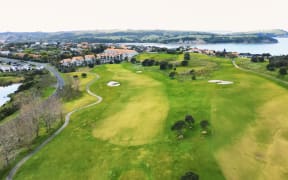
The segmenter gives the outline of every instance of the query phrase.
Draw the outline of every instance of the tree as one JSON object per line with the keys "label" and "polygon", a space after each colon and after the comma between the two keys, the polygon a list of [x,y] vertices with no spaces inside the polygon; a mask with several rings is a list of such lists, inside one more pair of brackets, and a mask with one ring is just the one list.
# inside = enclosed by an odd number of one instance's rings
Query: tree
{"label": "tree", "polygon": [[168,65],[168,69],[173,69],[173,64],[169,63]]}
{"label": "tree", "polygon": [[82,73],[81,76],[82,78],[86,78],[87,77],[87,73]]}
{"label": "tree", "polygon": [[256,55],[251,57],[251,62],[256,62],[254,63],[260,62],[264,62],[264,57],[262,56]]}
{"label": "tree", "polygon": [[135,57],[134,57],[132,58],[131,58],[130,62],[133,64],[135,64],[137,61]]}
{"label": "tree", "polygon": [[61,118],[62,112],[61,103],[57,97],[55,96],[53,96],[48,99],[42,104],[43,111],[42,115],[42,119],[44,122],[46,129],[47,134],[51,129],[53,124],[58,120]]}
{"label": "tree", "polygon": [[160,70],[166,70],[168,66],[168,62],[164,61],[161,61],[160,64]]}
{"label": "tree", "polygon": [[186,60],[182,61],[181,60],[181,65],[184,66],[188,66],[188,61]]}
{"label": "tree", "polygon": [[79,84],[80,84],[79,80],[78,75],[73,75],[73,79],[72,84],[73,89],[76,89],[74,90],[79,91]]}
{"label": "tree", "polygon": [[196,80],[196,75],[194,73],[192,76],[192,80]]}
{"label": "tree", "polygon": [[40,121],[42,116],[43,110],[44,110],[41,104],[42,103],[40,98],[35,94],[33,93],[26,99],[29,99],[29,101],[25,100],[27,101],[26,104],[24,100],[24,103],[23,101],[21,106],[20,113],[21,115],[32,120],[31,123],[31,127],[33,127],[33,130],[31,131],[35,132],[37,138],[39,135],[40,125]]}
{"label": "tree", "polygon": [[206,129],[209,125],[209,124],[208,120],[202,120],[200,123],[200,125],[202,129]]}
{"label": "tree", "polygon": [[269,64],[266,66],[267,70],[272,71],[276,70],[275,69],[275,67],[273,65]]}
{"label": "tree", "polygon": [[181,120],[180,120],[176,122],[172,125],[171,129],[172,131],[176,131],[177,133],[178,140],[179,139],[183,139],[183,130],[186,126],[185,121]]}
{"label": "tree", "polygon": [[185,120],[185,121],[189,126],[189,128],[192,128],[193,124],[194,126],[195,121],[193,117],[191,116],[193,115],[186,115]]}
{"label": "tree", "polygon": [[146,59],[142,62],[142,66],[153,66],[155,64],[155,60],[151,59]]}
{"label": "tree", "polygon": [[176,73],[177,72],[174,71],[170,72],[169,77],[172,79],[174,79],[176,75]]}
{"label": "tree", "polygon": [[199,180],[199,177],[196,173],[189,171],[190,172],[186,172],[185,175],[184,174],[181,178],[181,180]]}
{"label": "tree", "polygon": [[190,53],[188,52],[187,51],[184,55],[184,60],[190,60]]}
{"label": "tree", "polygon": [[91,63],[89,64],[88,65],[89,68],[93,68],[94,66],[95,65]]}
{"label": "tree", "polygon": [[282,75],[286,75],[287,74],[287,70],[286,67],[281,67],[279,70],[279,74]]}

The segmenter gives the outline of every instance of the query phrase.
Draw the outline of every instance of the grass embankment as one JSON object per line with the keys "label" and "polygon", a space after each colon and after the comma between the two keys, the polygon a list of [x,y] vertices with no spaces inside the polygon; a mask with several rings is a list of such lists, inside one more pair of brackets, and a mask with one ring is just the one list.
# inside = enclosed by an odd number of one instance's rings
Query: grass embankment
{"label": "grass embankment", "polygon": [[[92,91],[105,98],[101,104],[78,112],[72,116],[71,123],[59,136],[28,161],[20,170],[14,179],[178,179],[187,171],[193,171],[200,175],[200,179],[272,179],[287,179],[288,158],[284,155],[288,145],[287,130],[288,124],[285,118],[288,114],[285,108],[288,97],[286,89],[264,78],[235,69],[229,60],[193,54],[188,68],[194,67],[203,68],[204,63],[196,67],[193,61],[213,63],[215,66],[205,79],[194,81],[190,80],[182,81],[168,79],[168,73],[159,72],[157,67],[140,67],[136,65],[125,64],[119,65],[108,65],[97,67],[92,73],[98,73],[101,78],[91,86]],[[185,114],[192,114],[196,121],[194,129],[185,131],[184,139],[180,141],[175,138],[175,134],[170,129],[172,124],[176,121],[184,118]],[[199,120],[208,119],[211,125],[212,135],[205,137],[200,135]],[[207,79],[218,79],[234,81],[233,85],[223,86],[207,83]],[[120,87],[109,87],[105,84],[112,79],[121,83]],[[91,100],[95,101],[94,97],[83,97],[86,103]],[[136,73],[140,68],[144,73]]]}
{"label": "grass embankment", "polygon": [[164,61],[162,60],[169,61],[182,61],[184,57],[184,55],[182,54],[175,54],[159,53],[143,53],[139,54],[136,58],[141,61],[147,59],[154,59],[156,61]]}
{"label": "grass embankment", "polygon": [[261,62],[255,63],[256,62],[251,62],[250,59],[244,58],[240,58],[236,60],[237,65],[245,69],[251,70],[260,73],[270,75],[272,77],[277,78],[281,80],[287,81],[288,83],[288,75],[280,75],[279,72],[279,68],[277,68],[273,71],[270,71],[265,67],[270,63],[266,60],[265,62]]}

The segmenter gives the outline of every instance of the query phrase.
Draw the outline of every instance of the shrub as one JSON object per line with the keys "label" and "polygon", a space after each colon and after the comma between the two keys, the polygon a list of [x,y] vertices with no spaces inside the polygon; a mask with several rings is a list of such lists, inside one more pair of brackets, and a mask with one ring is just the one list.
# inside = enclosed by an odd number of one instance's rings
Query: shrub
{"label": "shrub", "polygon": [[78,78],[78,75],[73,75],[73,78],[76,79]]}
{"label": "shrub", "polygon": [[184,55],[184,60],[190,60],[190,53],[186,52]]}
{"label": "shrub", "polygon": [[169,77],[172,79],[174,79],[176,74],[175,70],[174,72],[173,70],[171,73],[170,71]]}
{"label": "shrub", "polygon": [[90,68],[93,68],[94,66],[94,64],[90,64],[92,63],[88,64],[89,69]]}
{"label": "shrub", "polygon": [[199,177],[196,173],[189,171],[190,172],[186,172],[185,175],[184,174],[181,178],[181,180],[198,180],[199,178]]}
{"label": "shrub", "polygon": [[184,66],[188,66],[188,61],[186,60],[182,61],[181,60],[181,65]]}
{"label": "shrub", "polygon": [[160,70],[166,70],[168,66],[168,63],[165,61],[161,61],[160,64]]}
{"label": "shrub", "polygon": [[200,125],[202,129],[206,129],[207,128],[209,124],[208,120],[202,120],[200,123]]}
{"label": "shrub", "polygon": [[279,74],[282,75],[286,75],[287,74],[287,70],[286,67],[281,67],[279,70]]}

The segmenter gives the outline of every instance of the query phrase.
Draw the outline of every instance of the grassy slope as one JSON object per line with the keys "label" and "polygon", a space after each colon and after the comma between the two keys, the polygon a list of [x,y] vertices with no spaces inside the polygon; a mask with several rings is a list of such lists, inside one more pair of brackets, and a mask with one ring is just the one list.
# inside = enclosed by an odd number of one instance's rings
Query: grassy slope
{"label": "grassy slope", "polygon": [[[288,166],[287,157],[278,158],[276,154],[279,148],[283,151],[287,146],[287,124],[283,118],[286,114],[278,107],[285,107],[285,102],[281,100],[287,90],[263,78],[243,72],[233,68],[229,61],[195,54],[192,59],[213,61],[217,66],[218,70],[211,74],[209,79],[218,79],[231,80],[236,83],[231,86],[221,86],[207,83],[207,80],[187,81],[182,82],[168,79],[166,73],[160,73],[154,68],[144,68],[125,64],[121,65],[109,65],[98,67],[94,70],[102,77],[92,87],[93,91],[102,96],[105,100],[100,104],[72,115],[72,121],[69,127],[39,153],[26,163],[14,179],[177,179],[188,170],[192,170],[200,175],[201,179],[224,179],[224,175],[229,179],[249,177],[264,179],[270,172],[278,175],[279,180]],[[96,135],[99,139],[94,137],[102,123],[108,123],[110,127],[104,126],[106,133],[114,133],[114,125],[119,123],[123,128],[130,126],[123,119],[119,122],[114,118],[115,124],[110,120],[111,116],[125,117],[129,103],[134,101],[125,101],[136,97],[141,101],[141,97],[137,97],[141,88],[135,90],[134,78],[141,78],[152,81],[158,81],[159,86],[155,86],[160,94],[165,92],[169,105],[166,121],[160,121],[157,127],[162,130],[147,139],[150,143],[140,145],[134,144],[118,143],[110,136],[104,138]],[[186,138],[182,141],[175,140],[175,136],[170,130],[171,125],[177,120],[182,119],[188,112],[194,116],[198,124],[201,119],[207,119],[211,122],[213,135],[205,138],[200,135],[200,130],[198,126],[193,130],[185,133]],[[106,86],[107,81],[117,79],[122,85],[116,88],[110,88]],[[136,131],[120,131],[116,131],[126,137],[135,135]],[[120,72],[125,72],[133,78],[123,79],[116,74]],[[138,116],[133,116],[136,121],[143,120],[148,122],[151,120]],[[277,110],[277,125],[273,124],[275,107]],[[258,154],[256,150],[266,154],[260,156],[263,160],[257,160]],[[266,135],[266,132],[272,133],[277,130],[277,136]],[[135,70],[143,69],[143,74],[136,74]],[[150,129],[144,128],[144,132],[151,133]],[[137,110],[132,107],[130,112]],[[143,86],[143,93],[145,98],[145,90]],[[189,65],[193,66],[192,60]],[[88,101],[89,97],[85,97]],[[262,149],[253,148],[258,147]]]}
{"label": "grassy slope", "polygon": [[158,53],[143,53],[139,54],[136,58],[141,61],[145,59],[154,59],[156,61],[164,61],[162,60],[171,61],[175,61],[179,60],[177,61],[183,60],[184,56],[183,54],[174,54]]}
{"label": "grassy slope", "polygon": [[266,61],[262,63],[254,63],[249,60],[251,59],[242,58],[244,59],[238,59],[236,62],[240,67],[251,70],[261,73],[267,74],[276,78],[278,78],[282,80],[288,81],[288,76],[283,76],[279,75],[279,68],[277,68],[273,71],[268,71],[266,67],[269,63]]}

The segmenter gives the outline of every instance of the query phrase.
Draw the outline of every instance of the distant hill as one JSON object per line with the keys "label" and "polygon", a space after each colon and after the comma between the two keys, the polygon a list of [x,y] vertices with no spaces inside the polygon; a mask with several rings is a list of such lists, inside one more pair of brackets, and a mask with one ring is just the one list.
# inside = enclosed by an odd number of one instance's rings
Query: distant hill
{"label": "distant hill", "polygon": [[147,43],[193,43],[197,44],[202,43],[275,43],[279,42],[274,37],[288,37],[288,32],[282,30],[278,30],[261,31],[249,32],[235,33],[225,34],[205,32],[191,31],[179,31],[157,30],[129,30],[125,31],[117,30],[102,31],[98,30],[92,31],[78,31],[56,32],[51,33],[43,32],[8,32],[0,33],[0,41],[11,42],[51,41],[77,42],[81,42],[85,41],[89,42],[108,43],[126,43],[138,42]]}
{"label": "distant hill", "polygon": [[255,35],[262,36],[277,37],[288,37],[288,32],[284,30],[280,29],[274,29],[270,30],[256,31],[243,32],[241,33],[242,32],[238,33],[232,33],[232,34],[236,35],[234,34],[243,35]]}

